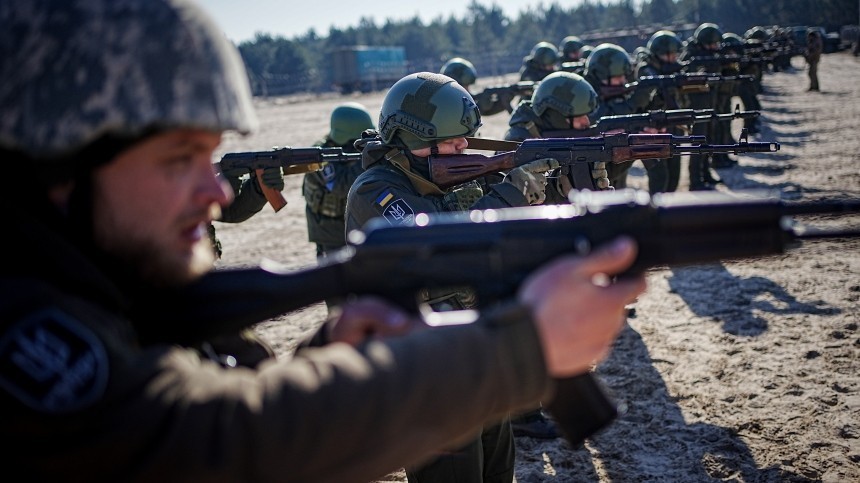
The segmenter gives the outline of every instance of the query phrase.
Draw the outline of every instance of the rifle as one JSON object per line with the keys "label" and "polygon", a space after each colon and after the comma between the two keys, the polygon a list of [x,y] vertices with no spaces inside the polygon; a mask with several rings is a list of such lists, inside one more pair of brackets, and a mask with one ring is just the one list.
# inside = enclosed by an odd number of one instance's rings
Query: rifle
{"label": "rifle", "polygon": [[539,83],[532,81],[520,81],[510,85],[489,87],[474,96],[482,115],[492,115],[501,112],[503,108],[509,113],[513,113],[513,107],[511,103],[514,97],[518,96],[524,98],[530,98]]}
{"label": "rifle", "polygon": [[228,153],[223,156],[216,164],[225,176],[237,178],[247,173],[257,176],[260,188],[267,200],[276,212],[283,208],[287,203],[281,192],[265,185],[261,179],[263,170],[267,168],[281,167],[285,175],[307,173],[321,169],[323,164],[327,162],[349,162],[361,160],[361,153],[346,153],[339,147],[305,147],[301,148],[277,147],[269,151]]}
{"label": "rifle", "polygon": [[711,85],[740,82],[744,81],[749,82],[755,81],[753,76],[745,75],[728,76],[724,75],[707,73],[675,73],[675,74],[651,76],[644,76],[633,82],[617,86],[600,86],[600,98],[618,97],[642,88],[652,88],[660,90],[671,88],[676,88],[686,93],[700,93],[709,92]]}
{"label": "rifle", "polygon": [[441,155],[428,158],[430,181],[444,189],[494,173],[509,170],[538,159],[555,158],[561,166],[569,166],[574,186],[579,189],[602,189],[594,186],[590,163],[619,163],[645,159],[667,159],[676,155],[691,154],[774,152],[780,150],[779,142],[749,142],[744,132],[736,144],[717,145],[705,144],[705,136],[677,136],[670,134],[637,134],[617,133],[587,137],[527,139],[519,143],[496,141],[516,146],[515,150],[488,156],[479,154]]}
{"label": "rifle", "polygon": [[606,116],[601,117],[594,125],[587,129],[581,130],[570,129],[545,131],[541,132],[542,136],[549,138],[559,138],[597,135],[597,134],[621,129],[625,132],[639,132],[646,127],[661,129],[678,126],[690,126],[701,123],[710,122],[727,122],[736,119],[752,119],[760,116],[760,111],[741,111],[737,105],[735,111],[731,113],[718,114],[712,109],[695,110],[691,109],[663,110],[656,110],[645,113],[624,115]]}
{"label": "rifle", "polygon": [[[790,217],[813,214],[841,214],[860,211],[860,200],[830,200],[822,202],[790,204],[773,197],[763,197],[749,193],[691,192],[650,195],[642,191],[622,190],[611,192],[577,192],[571,198],[572,204],[428,215],[418,226],[392,226],[384,219],[371,220],[362,232],[350,234],[351,245],[319,261],[319,267],[292,272],[276,267],[217,270],[208,274],[193,285],[175,295],[169,312],[158,311],[176,331],[179,338],[209,337],[213,333],[228,333],[335,296],[374,295],[413,309],[419,292],[430,288],[471,287],[476,291],[481,309],[511,298],[524,279],[539,267],[564,254],[584,254],[622,234],[634,238],[639,246],[637,258],[626,274],[640,273],[654,267],[689,265],[779,254],[805,240],[860,236],[860,230],[824,231],[799,225]],[[557,396],[548,407],[574,447],[616,418],[616,408],[589,373],[559,381]]]}

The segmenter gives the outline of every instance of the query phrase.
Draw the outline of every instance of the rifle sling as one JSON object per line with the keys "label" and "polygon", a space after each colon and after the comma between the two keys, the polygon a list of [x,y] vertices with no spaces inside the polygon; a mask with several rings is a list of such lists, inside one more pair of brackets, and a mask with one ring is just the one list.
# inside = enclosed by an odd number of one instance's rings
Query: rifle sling
{"label": "rifle sling", "polygon": [[385,159],[404,173],[410,181],[415,189],[423,196],[430,195],[444,196],[445,192],[438,187],[439,186],[411,171],[409,159],[405,155],[400,149],[394,148],[385,154]]}
{"label": "rifle sling", "polygon": [[468,149],[495,151],[511,151],[515,150],[520,146],[520,142],[471,137],[466,137],[468,144]]}

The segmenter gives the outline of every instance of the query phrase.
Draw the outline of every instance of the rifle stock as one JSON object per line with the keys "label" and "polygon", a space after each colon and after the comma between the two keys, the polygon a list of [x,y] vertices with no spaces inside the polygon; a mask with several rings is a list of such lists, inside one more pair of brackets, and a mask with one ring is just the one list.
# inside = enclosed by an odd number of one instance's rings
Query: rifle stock
{"label": "rifle stock", "polygon": [[[810,214],[840,214],[860,211],[860,200],[788,204],[777,199],[744,193],[694,192],[661,194],[650,197],[644,192],[622,190],[611,192],[581,192],[573,196],[571,205],[538,206],[427,216],[419,226],[390,226],[386,220],[372,220],[361,233],[349,236],[353,244],[320,261],[320,267],[295,272],[276,267],[216,270],[184,290],[169,294],[175,309],[158,315],[187,337],[230,332],[329,298],[353,295],[376,295],[414,309],[419,291],[434,288],[473,287],[482,309],[511,298],[526,277],[553,259],[566,254],[585,254],[623,234],[635,239],[639,247],[637,258],[625,274],[642,272],[652,267],[689,265],[779,254],[806,239],[860,236],[858,229],[807,234],[792,223],[792,216]],[[615,407],[588,373],[559,381],[557,396],[548,408],[552,411],[566,436],[574,446],[611,422],[616,415]]]}

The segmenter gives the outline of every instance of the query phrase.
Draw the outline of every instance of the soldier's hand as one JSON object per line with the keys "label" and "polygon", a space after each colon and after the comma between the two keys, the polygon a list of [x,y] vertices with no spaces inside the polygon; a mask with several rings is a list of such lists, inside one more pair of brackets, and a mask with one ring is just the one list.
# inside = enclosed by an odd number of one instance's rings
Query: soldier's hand
{"label": "soldier's hand", "polygon": [[591,366],[607,355],[614,339],[623,327],[627,312],[626,306],[645,290],[646,285],[644,275],[625,277],[611,283],[612,277],[628,268],[635,259],[637,248],[635,243],[631,238],[622,237],[599,248],[591,254],[584,257],[567,256],[551,262],[531,275],[520,288],[517,300],[531,307],[549,374],[554,377],[567,377],[587,372]]}
{"label": "soldier's hand", "polygon": [[542,158],[520,166],[510,171],[505,178],[504,182],[514,185],[526,198],[530,205],[541,204],[546,198],[546,187],[547,183],[546,172],[559,167],[558,161],[552,158]]}
{"label": "soldier's hand", "polygon": [[262,183],[266,186],[281,192],[284,189],[285,185],[283,174],[281,167],[274,167],[272,168],[265,168],[261,176]]}
{"label": "soldier's hand", "polygon": [[371,297],[365,297],[347,303],[332,310],[327,326],[327,339],[331,342],[342,342],[355,346],[370,338],[382,338],[403,335],[416,329],[426,327],[419,319],[411,317],[405,312],[379,299]]}

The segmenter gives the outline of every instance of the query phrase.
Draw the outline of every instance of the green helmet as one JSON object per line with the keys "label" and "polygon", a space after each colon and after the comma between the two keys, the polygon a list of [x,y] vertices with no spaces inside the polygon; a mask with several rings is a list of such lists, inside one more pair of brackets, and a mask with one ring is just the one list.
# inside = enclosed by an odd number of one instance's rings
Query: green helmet
{"label": "green helmet", "polygon": [[581,59],[586,59],[590,56],[593,51],[595,47],[591,45],[584,45],[581,49]]}
{"label": "green helmet", "polygon": [[744,45],[745,41],[742,37],[734,33],[729,32],[722,35],[722,41],[723,45],[735,47]]}
{"label": "green helmet", "polygon": [[750,40],[762,42],[768,40],[769,36],[768,32],[764,28],[760,26],[755,26],[746,31],[743,38]]}
{"label": "green helmet", "polygon": [[475,83],[477,79],[477,71],[471,62],[461,57],[456,57],[447,61],[441,68],[440,73],[452,78],[465,88]]}
{"label": "green helmet", "polygon": [[374,125],[370,114],[363,105],[355,102],[348,102],[338,106],[332,111],[330,121],[330,130],[329,137],[336,144],[342,146],[361,137],[361,133],[367,129],[373,129]]}
{"label": "green helmet", "polygon": [[661,30],[654,33],[649,40],[647,44],[647,49],[652,53],[657,56],[680,52],[682,48],[683,44],[674,32],[667,30]]}
{"label": "green helmet", "polygon": [[568,36],[563,39],[558,48],[561,52],[564,59],[568,59],[569,54],[573,53],[580,52],[582,48],[585,44],[579,37],[575,36]]}
{"label": "green helmet", "polygon": [[695,30],[693,36],[699,44],[705,45],[714,44],[719,44],[722,40],[722,31],[715,23],[703,23]]}
{"label": "green helmet", "polygon": [[535,45],[527,58],[537,64],[543,66],[550,66],[556,64],[559,59],[559,53],[555,46],[548,42],[542,41]]}
{"label": "green helmet", "polygon": [[535,113],[541,116],[549,110],[555,111],[565,118],[589,114],[597,108],[598,102],[598,97],[593,87],[584,78],[577,74],[569,72],[559,71],[549,75],[542,80],[535,91],[532,98],[532,107]]}
{"label": "green helmet", "polygon": [[452,78],[441,74],[426,72],[421,72],[406,76],[398,81],[390,88],[383,101],[379,119],[379,133],[384,143],[391,143],[396,137],[411,150],[429,147],[436,141],[459,137],[472,136],[481,125],[480,113],[470,93]]}
{"label": "green helmet", "polygon": [[0,17],[5,35],[0,35],[0,74],[3,80],[0,90],[0,147],[20,152],[32,158],[49,159],[63,158],[78,152],[105,135],[133,139],[155,129],[187,127],[216,131],[233,130],[246,133],[256,128],[257,120],[252,107],[248,77],[237,49],[196,3],[177,0],[3,0]]}
{"label": "green helmet", "polygon": [[619,45],[608,43],[602,43],[595,48],[587,59],[585,67],[585,76],[590,77],[602,82],[606,81],[610,78],[615,76],[624,75],[628,77],[632,75],[632,65],[628,52]]}

